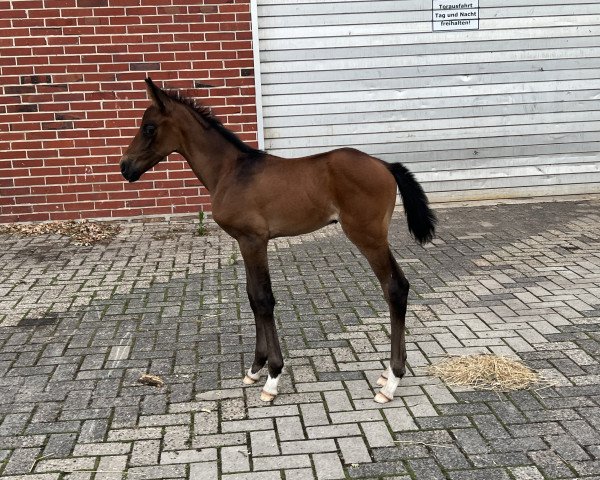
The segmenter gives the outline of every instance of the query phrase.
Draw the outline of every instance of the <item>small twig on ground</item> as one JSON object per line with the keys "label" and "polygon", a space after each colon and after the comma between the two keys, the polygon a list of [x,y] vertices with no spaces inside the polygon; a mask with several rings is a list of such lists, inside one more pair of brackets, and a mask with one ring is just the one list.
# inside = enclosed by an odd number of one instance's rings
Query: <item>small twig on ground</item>
{"label": "small twig on ground", "polygon": [[36,458],[29,472],[30,473],[32,473],[34,470],[38,462],[44,459],[49,458],[54,456],[54,454],[53,453],[39,457]]}
{"label": "small twig on ground", "polygon": [[411,441],[395,440],[394,443],[415,444],[430,447],[453,448],[449,445],[436,444],[428,443],[420,441]]}

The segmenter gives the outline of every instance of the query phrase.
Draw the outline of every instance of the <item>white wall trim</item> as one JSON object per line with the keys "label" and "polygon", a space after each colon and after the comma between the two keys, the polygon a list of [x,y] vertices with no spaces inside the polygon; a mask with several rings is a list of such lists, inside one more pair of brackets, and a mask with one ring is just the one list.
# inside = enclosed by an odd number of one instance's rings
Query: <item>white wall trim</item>
{"label": "white wall trim", "polygon": [[255,92],[255,99],[257,115],[257,131],[258,147],[263,150],[265,145],[264,134],[264,130],[262,104],[262,94],[261,77],[260,58],[259,37],[258,14],[258,0],[250,0],[250,6],[252,33],[253,56],[254,66]]}

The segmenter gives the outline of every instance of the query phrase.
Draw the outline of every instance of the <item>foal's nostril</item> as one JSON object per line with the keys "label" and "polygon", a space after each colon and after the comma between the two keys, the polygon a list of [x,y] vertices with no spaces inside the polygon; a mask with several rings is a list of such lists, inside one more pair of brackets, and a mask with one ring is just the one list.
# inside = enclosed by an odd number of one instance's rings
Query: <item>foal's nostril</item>
{"label": "foal's nostril", "polygon": [[135,167],[134,163],[127,157],[123,157],[120,162],[120,169],[123,177],[129,182],[134,182],[139,179],[140,175],[141,175],[139,171]]}
{"label": "foal's nostril", "polygon": [[120,169],[122,174],[125,179],[129,179],[128,178],[129,163],[125,157],[121,159],[120,164]]}

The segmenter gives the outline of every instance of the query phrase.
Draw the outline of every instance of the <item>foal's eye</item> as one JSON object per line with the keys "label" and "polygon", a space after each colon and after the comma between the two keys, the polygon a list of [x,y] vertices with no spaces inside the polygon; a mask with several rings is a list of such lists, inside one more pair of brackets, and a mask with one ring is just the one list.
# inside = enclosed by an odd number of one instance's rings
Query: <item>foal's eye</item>
{"label": "foal's eye", "polygon": [[145,137],[151,138],[154,134],[156,130],[156,126],[153,124],[148,123],[150,124],[144,124],[142,128],[142,132]]}

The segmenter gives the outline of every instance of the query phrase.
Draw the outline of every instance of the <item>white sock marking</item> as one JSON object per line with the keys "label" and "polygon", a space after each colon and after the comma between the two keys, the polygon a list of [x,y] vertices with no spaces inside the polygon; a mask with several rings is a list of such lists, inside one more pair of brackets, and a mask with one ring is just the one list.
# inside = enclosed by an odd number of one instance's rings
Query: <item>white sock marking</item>
{"label": "white sock marking", "polygon": [[387,375],[388,379],[386,385],[379,391],[384,395],[391,400],[394,398],[394,393],[400,382],[400,378],[396,377],[393,373],[390,366],[388,370]]}
{"label": "white sock marking", "polygon": [[252,380],[257,381],[260,379],[260,369],[258,372],[254,373],[252,373],[252,368],[250,368],[247,373],[247,376],[252,379]]}
{"label": "white sock marking", "polygon": [[278,386],[279,376],[276,378],[272,378],[269,374],[266,382],[263,388],[263,391],[267,393],[273,395],[277,395],[278,393],[278,389],[277,391]]}

